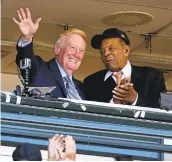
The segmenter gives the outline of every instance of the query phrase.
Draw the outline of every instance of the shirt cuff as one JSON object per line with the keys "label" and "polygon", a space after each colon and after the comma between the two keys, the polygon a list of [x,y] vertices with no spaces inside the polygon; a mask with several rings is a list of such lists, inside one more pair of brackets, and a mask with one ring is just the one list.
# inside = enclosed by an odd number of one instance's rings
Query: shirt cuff
{"label": "shirt cuff", "polygon": [[114,98],[112,98],[109,103],[114,104],[113,99]]}
{"label": "shirt cuff", "polygon": [[22,38],[23,37],[21,37],[18,42],[18,46],[21,47],[25,47],[32,42],[32,40],[27,42],[24,42]]}
{"label": "shirt cuff", "polygon": [[138,92],[136,98],[136,99],[132,105],[136,105],[138,98]]}

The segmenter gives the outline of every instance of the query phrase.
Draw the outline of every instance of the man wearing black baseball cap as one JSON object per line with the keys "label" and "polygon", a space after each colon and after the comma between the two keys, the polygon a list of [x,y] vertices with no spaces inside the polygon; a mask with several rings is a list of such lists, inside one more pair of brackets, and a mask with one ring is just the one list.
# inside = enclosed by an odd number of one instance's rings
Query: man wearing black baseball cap
{"label": "man wearing black baseball cap", "polygon": [[150,107],[160,107],[159,100],[160,96],[160,92],[166,91],[164,80],[162,73],[157,70],[153,68],[145,67],[138,67],[131,65],[128,59],[130,52],[130,41],[126,33],[116,28],[112,28],[104,31],[103,34],[98,34],[93,37],[91,41],[92,47],[100,50],[101,55],[101,59],[103,62],[106,68],[105,70],[102,70],[91,75],[84,79],[84,90],[87,100],[120,104],[124,104],[141,106]]}

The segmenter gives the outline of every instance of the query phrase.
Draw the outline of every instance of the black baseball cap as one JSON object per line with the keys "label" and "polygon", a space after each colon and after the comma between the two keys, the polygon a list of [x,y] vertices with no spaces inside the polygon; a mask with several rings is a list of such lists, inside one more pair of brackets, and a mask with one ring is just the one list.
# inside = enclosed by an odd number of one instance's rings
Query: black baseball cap
{"label": "black baseball cap", "polygon": [[104,39],[109,38],[119,38],[124,41],[127,45],[130,45],[130,41],[127,35],[124,31],[122,31],[117,28],[109,28],[111,29],[107,29],[102,33],[104,34],[98,34],[94,36],[93,37],[91,41],[91,46],[96,49],[100,49],[101,43]]}
{"label": "black baseball cap", "polygon": [[13,152],[12,157],[14,162],[15,161],[42,161],[42,156],[40,150],[37,145],[28,143],[21,143],[23,144],[19,144]]}

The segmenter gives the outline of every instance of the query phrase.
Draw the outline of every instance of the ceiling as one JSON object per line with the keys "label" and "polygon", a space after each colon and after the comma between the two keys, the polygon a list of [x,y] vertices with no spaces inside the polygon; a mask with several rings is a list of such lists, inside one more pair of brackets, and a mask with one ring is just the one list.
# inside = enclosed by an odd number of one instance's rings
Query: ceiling
{"label": "ceiling", "polygon": [[[1,24],[2,29],[1,38],[1,71],[4,73],[9,73],[13,74],[17,73],[15,62],[16,51],[15,48],[16,42],[20,36],[20,32],[16,24],[12,21],[12,17],[17,17],[16,10],[21,7],[24,8],[28,7],[31,11],[33,20],[39,17],[42,18],[39,29],[34,37],[35,49],[35,53],[43,58],[43,59],[48,60],[54,57],[54,51],[53,46],[57,39],[60,33],[61,33],[65,30],[61,24],[67,24],[74,25],[74,27],[84,30],[88,35],[86,54],[82,65],[75,75],[78,79],[82,80],[86,76],[105,67],[103,66],[99,56],[100,56],[99,51],[91,48],[90,41],[94,34],[101,33],[107,28],[116,27],[127,32],[127,34],[130,38],[132,51],[130,55],[130,59],[133,64],[141,66],[150,66],[168,71],[172,71],[172,0],[99,0],[1,0],[1,9],[2,13]],[[137,21],[139,21],[141,17],[132,17],[118,14],[122,12],[129,12],[140,13],[146,15],[150,15],[151,21],[141,25],[137,25]],[[148,48],[146,48],[144,33],[157,33],[152,36],[152,51],[150,54]],[[126,25],[121,25],[115,22],[112,24],[105,23],[103,20],[107,17],[117,13],[118,15],[119,21]],[[128,26],[126,22],[131,23]],[[131,24],[133,20],[133,26]]]}

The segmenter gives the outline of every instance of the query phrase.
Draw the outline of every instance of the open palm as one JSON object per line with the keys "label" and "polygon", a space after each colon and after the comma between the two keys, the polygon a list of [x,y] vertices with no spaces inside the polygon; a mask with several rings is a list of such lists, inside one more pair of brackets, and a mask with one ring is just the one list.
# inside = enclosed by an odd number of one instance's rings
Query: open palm
{"label": "open palm", "polygon": [[67,136],[65,139],[66,149],[65,154],[66,152],[66,160],[71,161],[75,161],[76,159],[76,146],[75,142],[72,137],[73,136]]}
{"label": "open palm", "polygon": [[48,150],[48,161],[57,161],[64,160],[65,158],[65,154],[63,153],[64,147],[64,143],[63,138],[64,140],[64,135],[62,135],[56,134],[56,135],[49,139]]}
{"label": "open palm", "polygon": [[13,17],[13,21],[18,25],[21,32],[23,36],[32,36],[37,30],[39,26],[39,23],[41,19],[42,18],[38,18],[34,24],[31,17],[31,15],[30,11],[27,7],[26,10],[26,14],[22,8],[19,9],[21,10],[17,10],[19,21],[18,21],[14,18]]}

